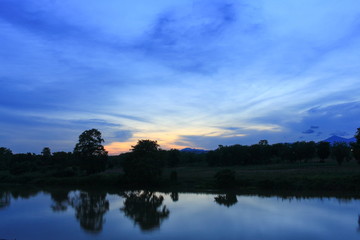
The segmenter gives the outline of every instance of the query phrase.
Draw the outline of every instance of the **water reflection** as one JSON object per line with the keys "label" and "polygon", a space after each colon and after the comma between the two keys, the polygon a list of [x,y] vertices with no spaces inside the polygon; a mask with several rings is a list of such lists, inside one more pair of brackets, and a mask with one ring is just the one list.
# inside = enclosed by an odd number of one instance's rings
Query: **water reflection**
{"label": "water reflection", "polygon": [[225,205],[223,206],[229,207],[234,205],[238,202],[237,199],[236,194],[232,193],[227,193],[223,195],[220,195],[220,194],[215,197],[214,198],[215,202],[220,205]]}
{"label": "water reflection", "polygon": [[[123,193],[124,201],[124,207],[120,209],[125,215],[127,217],[133,220],[134,224],[138,224],[141,230],[146,231],[151,231],[159,228],[163,220],[169,217],[170,212],[165,205],[163,207],[162,204],[164,199],[162,195],[157,195],[153,192],[149,191],[133,191],[131,192]],[[174,197],[176,200],[176,195]]]}
{"label": "water reflection", "polygon": [[[201,193],[179,193],[175,191],[164,193],[148,191],[139,191],[119,192],[116,188],[111,192],[69,190],[63,189],[54,189],[34,195],[35,191],[5,188],[0,191],[0,239],[60,239],[84,239],[91,237],[98,239],[140,239],[145,235],[153,239],[186,239],[204,238],[209,239],[335,239],[359,239],[360,229],[360,200],[345,200],[325,197],[311,198],[304,196],[276,196],[268,197],[262,196],[237,195],[232,192],[221,193],[217,195]],[[32,199],[25,199],[33,195]],[[222,206],[217,208],[216,203]]]}
{"label": "water reflection", "polygon": [[173,202],[177,202],[179,199],[179,193],[177,192],[172,192],[170,195],[171,198]]}
{"label": "water reflection", "polygon": [[61,212],[66,211],[69,205],[69,196],[68,198],[69,191],[65,190],[57,190],[50,193],[53,203],[51,206],[51,207],[54,212]]}
{"label": "water reflection", "polygon": [[75,210],[75,216],[79,221],[82,228],[87,231],[94,233],[99,233],[102,229],[103,225],[105,221],[104,219],[104,215],[109,209],[109,202],[106,198],[106,193],[96,193],[84,192],[80,192],[72,196],[70,200],[70,204]]}
{"label": "water reflection", "polygon": [[14,199],[22,198],[23,199],[28,199],[37,195],[39,191],[40,190],[36,189],[22,187],[20,188],[18,188],[11,190],[11,194]]}
{"label": "water reflection", "polygon": [[10,204],[11,194],[8,192],[0,192],[0,209],[2,209],[8,207]]}

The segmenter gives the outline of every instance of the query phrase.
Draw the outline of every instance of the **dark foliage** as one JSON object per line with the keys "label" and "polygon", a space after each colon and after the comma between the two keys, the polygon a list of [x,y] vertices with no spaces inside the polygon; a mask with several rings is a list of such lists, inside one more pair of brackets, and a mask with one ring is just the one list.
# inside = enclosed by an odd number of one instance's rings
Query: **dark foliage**
{"label": "dark foliage", "polygon": [[223,169],[225,170],[218,171],[214,176],[217,186],[221,188],[229,188],[234,186],[236,182],[235,173],[233,170],[227,169]]}
{"label": "dark foliage", "polygon": [[343,161],[350,156],[350,147],[345,143],[336,142],[335,144],[334,142],[332,149],[332,153],[339,165],[342,165]]}
{"label": "dark foliage", "polygon": [[130,184],[135,184],[146,185],[153,184],[157,183],[160,179],[162,173],[162,169],[164,165],[161,156],[159,146],[156,141],[146,140],[139,140],[135,146],[132,146],[131,153],[127,155],[123,162],[123,167],[126,177]]}
{"label": "dark foliage", "polygon": [[324,141],[317,143],[317,154],[320,159],[321,162],[324,162],[325,159],[329,157],[331,152],[330,143],[328,142],[322,142]]}
{"label": "dark foliage", "polygon": [[79,137],[79,140],[74,149],[74,153],[75,157],[79,160],[80,166],[85,171],[89,174],[100,172],[105,170],[107,157],[107,153],[104,148],[102,144],[104,141],[99,130],[95,129],[85,130]]}
{"label": "dark foliage", "polygon": [[357,128],[357,131],[354,137],[356,138],[356,142],[351,144],[352,150],[353,155],[357,162],[360,164],[360,128]]}

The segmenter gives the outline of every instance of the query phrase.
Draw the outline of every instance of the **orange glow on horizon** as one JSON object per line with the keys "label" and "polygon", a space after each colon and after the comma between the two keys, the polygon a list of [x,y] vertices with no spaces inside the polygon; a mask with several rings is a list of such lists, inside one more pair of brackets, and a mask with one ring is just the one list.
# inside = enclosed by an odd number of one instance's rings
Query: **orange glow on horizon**
{"label": "orange glow on horizon", "polygon": [[[137,141],[133,141],[135,142],[113,142],[108,145],[104,146],[106,150],[107,152],[108,150],[109,155],[118,155],[122,153],[130,152],[132,147],[132,146],[136,145]],[[159,144],[161,149],[167,149],[165,150],[172,149],[180,149],[178,150],[185,148],[190,147],[192,146],[182,145],[168,144],[164,142],[165,143],[162,143],[158,141],[158,145]]]}
{"label": "orange glow on horizon", "polygon": [[[126,142],[112,142],[106,146],[105,144],[105,149],[108,151],[109,155],[116,155],[127,152],[131,151],[132,146],[137,144],[138,140],[145,139],[149,139],[155,141],[159,144],[161,148],[166,150],[174,148],[174,149],[193,148],[202,148],[196,145],[196,143],[192,143],[182,140],[182,136],[198,136],[217,137],[225,139],[231,137],[244,137],[249,135],[241,133],[234,133],[229,130],[220,129],[215,127],[199,128],[201,127],[188,127],[187,129],[171,130],[165,128],[161,129],[142,129],[142,131],[137,132],[133,137]],[[251,125],[243,127],[246,129],[251,129],[261,131],[281,131],[281,127],[274,125]]]}

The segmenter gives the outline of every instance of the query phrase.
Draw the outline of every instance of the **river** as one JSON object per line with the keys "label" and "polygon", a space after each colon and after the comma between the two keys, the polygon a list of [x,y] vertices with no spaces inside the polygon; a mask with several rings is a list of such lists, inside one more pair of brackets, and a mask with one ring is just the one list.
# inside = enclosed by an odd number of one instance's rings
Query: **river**
{"label": "river", "polygon": [[60,189],[48,191],[25,189],[18,190],[0,190],[0,239],[10,240],[45,239],[175,239],[304,239],[360,239],[359,221],[360,200],[349,198],[319,197],[314,198],[302,197],[291,197],[248,195],[237,195],[233,193],[199,193],[136,191],[88,191]]}

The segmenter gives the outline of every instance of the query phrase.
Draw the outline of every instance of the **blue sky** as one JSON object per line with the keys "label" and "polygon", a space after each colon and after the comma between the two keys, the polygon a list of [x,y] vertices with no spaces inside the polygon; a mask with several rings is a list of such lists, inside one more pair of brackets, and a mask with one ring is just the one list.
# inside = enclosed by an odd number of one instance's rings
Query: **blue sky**
{"label": "blue sky", "polygon": [[41,152],[43,147],[50,147],[52,151],[72,151],[80,134],[86,129],[97,128],[102,132],[107,150],[112,154],[126,151],[140,139],[157,140],[163,149],[188,147],[214,149],[219,145],[252,144],[266,138],[270,143],[309,140],[320,141],[334,134],[351,138],[360,124],[360,5],[358,0],[261,0],[257,1],[227,0],[154,0],[109,0],[105,1],[89,0],[0,0],[0,146],[8,147],[15,152]]}

